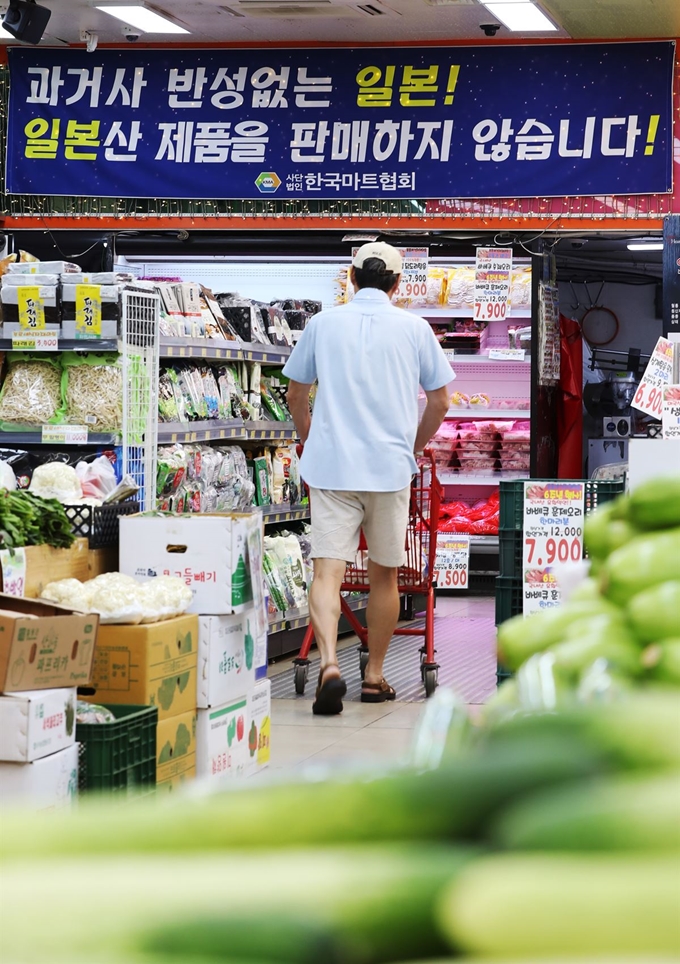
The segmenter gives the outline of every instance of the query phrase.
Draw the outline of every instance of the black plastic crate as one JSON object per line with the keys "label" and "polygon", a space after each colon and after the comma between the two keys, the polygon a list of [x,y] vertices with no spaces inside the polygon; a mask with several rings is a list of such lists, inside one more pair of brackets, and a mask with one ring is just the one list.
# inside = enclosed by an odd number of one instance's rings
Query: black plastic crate
{"label": "black plastic crate", "polygon": [[105,706],[115,715],[116,721],[107,723],[76,723],[76,741],[80,744],[79,759],[79,791],[136,792],[152,792],[156,783],[156,745],[158,714],[157,707],[130,705],[110,705]]}
{"label": "black plastic crate", "polygon": [[522,573],[523,559],[523,529],[509,529],[507,530],[499,530],[499,559],[500,575],[505,576],[519,577]]}
{"label": "black plastic crate", "polygon": [[522,530],[524,513],[524,482],[529,481],[539,484],[553,481],[558,483],[562,481],[566,483],[581,481],[585,482],[584,495],[585,515],[595,510],[598,505],[612,500],[624,492],[624,480],[558,480],[520,479],[509,481],[500,481],[500,530]]}
{"label": "black plastic crate", "polygon": [[117,546],[119,541],[119,520],[121,516],[135,514],[140,511],[139,501],[134,500],[129,500],[119,503],[106,504],[101,506],[79,505],[64,505],[64,509],[76,536],[88,538],[90,548],[94,549]]}
{"label": "black plastic crate", "polygon": [[496,674],[497,686],[499,686],[506,680],[511,678],[515,675],[498,661],[497,666],[497,670]]}
{"label": "black plastic crate", "polygon": [[521,577],[499,576],[496,580],[495,605],[495,622],[497,626],[514,616],[523,612],[523,585]]}

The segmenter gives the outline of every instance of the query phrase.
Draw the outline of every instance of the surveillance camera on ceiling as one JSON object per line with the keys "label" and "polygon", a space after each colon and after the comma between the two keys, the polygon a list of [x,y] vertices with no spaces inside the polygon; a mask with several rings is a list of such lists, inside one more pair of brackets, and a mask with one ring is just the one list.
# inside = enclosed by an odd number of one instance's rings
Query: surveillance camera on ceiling
{"label": "surveillance camera on ceiling", "polygon": [[3,17],[2,28],[18,40],[34,45],[38,44],[42,38],[48,22],[51,16],[51,10],[38,4],[33,0],[10,0],[9,6]]}
{"label": "surveillance camera on ceiling", "polygon": [[138,31],[133,28],[124,28],[123,31],[126,40],[131,43],[136,43],[139,39],[140,35],[139,31]]}
{"label": "surveillance camera on ceiling", "polygon": [[501,25],[497,23],[489,23],[487,24],[481,24],[480,28],[484,34],[488,37],[494,37],[501,28]]}

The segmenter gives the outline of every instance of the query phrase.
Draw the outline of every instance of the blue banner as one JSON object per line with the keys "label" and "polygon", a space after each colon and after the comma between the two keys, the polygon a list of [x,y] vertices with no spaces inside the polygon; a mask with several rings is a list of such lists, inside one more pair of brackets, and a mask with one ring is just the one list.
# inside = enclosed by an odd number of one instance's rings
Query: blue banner
{"label": "blue banner", "polygon": [[672,188],[672,90],[674,45],[671,41],[626,43],[500,46],[291,49],[151,49],[81,50],[9,48],[10,81],[6,189],[13,194],[232,199],[435,198],[503,198],[664,193]]}

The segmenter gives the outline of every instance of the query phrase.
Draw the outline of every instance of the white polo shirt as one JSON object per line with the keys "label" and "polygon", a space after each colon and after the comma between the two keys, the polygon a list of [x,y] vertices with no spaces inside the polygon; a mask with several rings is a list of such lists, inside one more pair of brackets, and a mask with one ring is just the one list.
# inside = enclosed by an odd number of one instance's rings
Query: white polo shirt
{"label": "white polo shirt", "polygon": [[313,488],[353,491],[397,491],[408,486],[416,467],[413,451],[418,424],[418,387],[430,392],[447,385],[456,377],[429,324],[421,317],[392,305],[387,295],[375,288],[360,289],[351,303],[325,310],[310,320],[282,373],[290,379],[303,384],[318,382],[310,435],[301,461],[301,476]]}

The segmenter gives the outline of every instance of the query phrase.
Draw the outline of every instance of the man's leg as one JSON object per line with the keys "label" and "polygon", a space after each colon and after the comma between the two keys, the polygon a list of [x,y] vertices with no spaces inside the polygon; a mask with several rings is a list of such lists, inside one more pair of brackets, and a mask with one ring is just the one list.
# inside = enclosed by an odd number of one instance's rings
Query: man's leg
{"label": "man's leg", "polygon": [[365,683],[380,683],[383,678],[383,666],[386,653],[398,622],[400,602],[397,586],[397,568],[388,568],[369,560],[368,567],[370,587],[367,616],[369,657],[365,673]]}
{"label": "man's leg", "polygon": [[319,558],[314,560],[314,576],[309,595],[310,614],[317,644],[321,657],[322,670],[329,666],[337,666],[337,637],[340,612],[340,589],[346,566],[345,562],[334,559]]}

